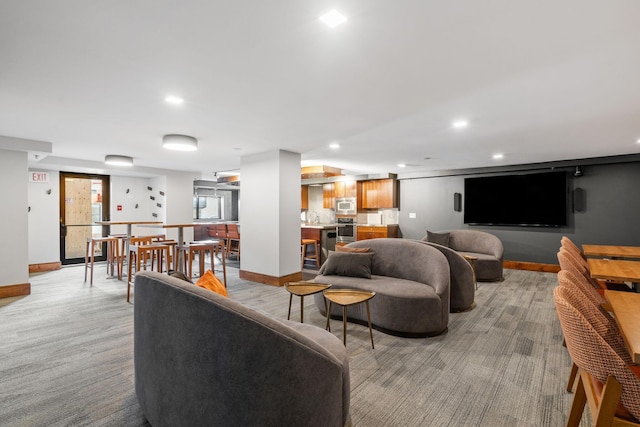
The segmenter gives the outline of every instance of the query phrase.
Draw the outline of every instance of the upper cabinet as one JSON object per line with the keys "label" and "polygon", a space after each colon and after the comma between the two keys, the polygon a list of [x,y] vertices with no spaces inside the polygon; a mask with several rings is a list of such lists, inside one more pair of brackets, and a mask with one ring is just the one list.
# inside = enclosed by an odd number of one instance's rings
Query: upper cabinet
{"label": "upper cabinet", "polygon": [[362,181],[358,183],[358,204],[360,209],[381,209],[398,208],[399,204],[398,199],[398,195],[399,181],[392,179],[383,179],[379,180]]}
{"label": "upper cabinet", "polygon": [[336,181],[334,184],[334,198],[353,197],[357,197],[356,185],[356,181]]}
{"label": "upper cabinet", "polygon": [[309,200],[308,193],[308,189],[309,189],[308,185],[302,185],[301,188],[301,210],[308,210]]}
{"label": "upper cabinet", "polygon": [[327,183],[323,185],[323,208],[330,209],[334,209],[335,207],[334,183]]}

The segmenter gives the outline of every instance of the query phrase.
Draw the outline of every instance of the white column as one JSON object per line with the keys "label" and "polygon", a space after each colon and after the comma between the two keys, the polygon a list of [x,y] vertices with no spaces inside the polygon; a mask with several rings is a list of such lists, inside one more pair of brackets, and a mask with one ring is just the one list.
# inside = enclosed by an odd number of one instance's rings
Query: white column
{"label": "white column", "polygon": [[3,243],[0,248],[0,287],[10,285],[23,285],[28,283],[29,279],[28,248],[28,173],[27,152],[21,151],[4,150],[0,149],[0,219],[0,234],[3,238]]}
{"label": "white column", "polygon": [[300,170],[301,154],[282,150],[277,150],[241,157],[241,188],[242,206],[240,212],[241,250],[241,266],[240,277],[269,284],[281,285],[290,280],[297,280],[301,279],[300,252],[300,240],[301,236],[300,221],[300,187],[301,183]]}

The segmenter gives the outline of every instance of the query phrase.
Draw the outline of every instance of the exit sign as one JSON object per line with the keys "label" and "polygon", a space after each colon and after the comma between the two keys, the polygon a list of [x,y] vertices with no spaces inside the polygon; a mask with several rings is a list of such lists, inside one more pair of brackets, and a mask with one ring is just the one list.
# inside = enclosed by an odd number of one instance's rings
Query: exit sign
{"label": "exit sign", "polygon": [[40,182],[44,183],[49,182],[49,173],[47,172],[29,172],[29,182]]}

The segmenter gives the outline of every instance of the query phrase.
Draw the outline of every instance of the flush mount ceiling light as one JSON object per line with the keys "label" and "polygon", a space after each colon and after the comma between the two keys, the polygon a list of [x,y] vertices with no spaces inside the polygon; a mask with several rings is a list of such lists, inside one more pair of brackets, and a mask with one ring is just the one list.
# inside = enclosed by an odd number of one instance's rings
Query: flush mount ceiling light
{"label": "flush mount ceiling light", "polygon": [[497,153],[492,156],[494,160],[499,160],[504,158],[504,155],[501,153]]}
{"label": "flush mount ceiling light", "polygon": [[340,144],[336,142],[329,144],[329,146],[330,148],[335,150],[340,148]]}
{"label": "flush mount ceiling light", "polygon": [[106,155],[105,158],[105,164],[111,165],[114,166],[133,166],[133,158],[128,156],[118,155]]}
{"label": "flush mount ceiling light", "polygon": [[163,147],[171,150],[182,151],[193,151],[197,150],[198,144],[197,139],[191,136],[174,134],[163,135]]}
{"label": "flush mount ceiling light", "polygon": [[453,128],[458,129],[462,129],[468,127],[468,121],[464,120],[457,120],[452,123]]}
{"label": "flush mount ceiling light", "polygon": [[319,19],[331,28],[333,28],[342,23],[346,22],[347,18],[338,12],[338,11],[334,9],[319,17]]}
{"label": "flush mount ceiling light", "polygon": [[179,105],[183,103],[184,101],[184,99],[180,97],[174,96],[168,96],[165,98],[165,102],[172,104]]}

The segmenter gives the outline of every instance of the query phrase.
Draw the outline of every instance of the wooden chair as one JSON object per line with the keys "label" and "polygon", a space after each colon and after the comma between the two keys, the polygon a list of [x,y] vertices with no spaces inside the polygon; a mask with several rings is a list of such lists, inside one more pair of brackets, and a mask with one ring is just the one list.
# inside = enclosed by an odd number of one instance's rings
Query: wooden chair
{"label": "wooden chair", "polygon": [[183,268],[189,279],[193,279],[193,261],[195,261],[197,254],[200,278],[207,270],[205,265],[207,252],[210,254],[210,269],[215,273],[215,264],[214,259],[220,252],[221,256],[223,278],[223,282],[226,288],[227,284],[226,263],[225,245],[222,241],[214,240],[208,241],[195,241],[185,245],[178,245],[175,250],[184,252],[184,263]]}
{"label": "wooden chair", "polygon": [[[134,278],[134,264],[136,273],[142,269],[146,270],[148,265],[152,271],[155,267],[157,272],[163,272],[163,265],[164,261],[169,259],[170,244],[154,243],[151,236],[143,236],[145,237],[131,238],[128,257],[127,296],[127,302],[130,302],[130,291]],[[157,269],[155,266],[157,263]],[[168,263],[167,268],[168,271]]]}
{"label": "wooden chair", "polygon": [[580,423],[585,405],[588,401],[594,426],[640,426],[640,371],[636,366],[630,367],[610,346],[576,307],[563,297],[562,287],[557,287],[554,291],[554,301],[569,352],[578,369],[579,375],[572,405],[567,423],[567,427],[577,427]]}
{"label": "wooden chair", "polygon": [[239,230],[237,224],[227,224],[227,246],[226,248],[227,252],[227,256],[234,254],[236,255],[238,260],[240,260],[240,235]]}

